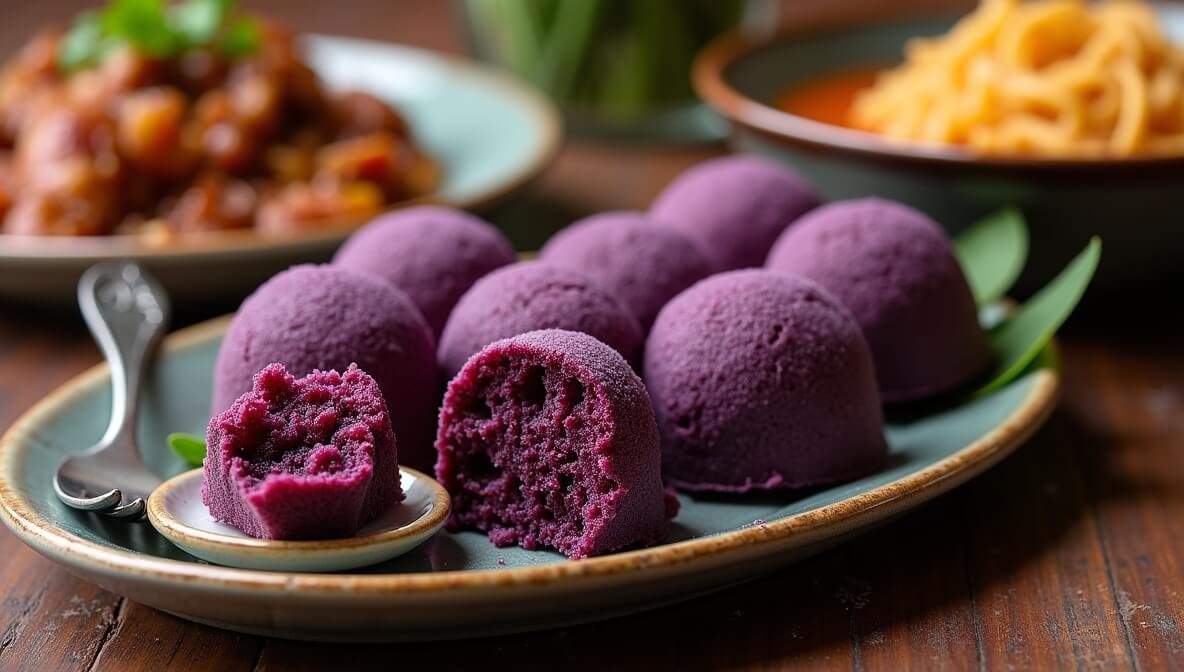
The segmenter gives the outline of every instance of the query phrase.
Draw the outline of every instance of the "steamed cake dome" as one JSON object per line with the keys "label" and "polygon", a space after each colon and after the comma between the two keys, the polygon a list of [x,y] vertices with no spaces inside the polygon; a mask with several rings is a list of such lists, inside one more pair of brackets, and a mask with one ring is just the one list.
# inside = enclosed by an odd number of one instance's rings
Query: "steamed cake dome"
{"label": "steamed cake dome", "polygon": [[721,274],[701,281],[673,299],[660,312],[646,345],[643,375],[653,402],[661,437],[665,478],[677,488],[696,491],[745,492],[754,489],[796,488],[832,483],[857,477],[878,468],[886,454],[882,415],[871,355],[855,321],[836,299],[809,279],[754,268]]}
{"label": "steamed cake dome", "polygon": [[664,538],[678,501],[666,495],[661,479],[660,451],[655,420],[644,385],[618,351],[583,333],[551,329],[531,332],[492,343],[471,358],[449,385],[439,419],[437,478],[451,494],[453,505],[450,527],[483,530],[497,546],[516,544],[529,550],[552,546],[571,558],[584,558],[629,546],[654,544]]}
{"label": "steamed cake dome", "polygon": [[790,223],[820,203],[820,198],[806,180],[787,167],[751,156],[731,156],[704,162],[684,172],[666,187],[651,206],[650,214],[655,220],[673,228],[695,241],[720,271],[761,266],[774,242]]}
{"label": "steamed cake dome", "polygon": [[245,300],[227,330],[215,364],[211,413],[222,412],[251,387],[253,375],[272,362],[284,364],[291,373],[300,377],[315,369],[343,371],[353,362],[375,379],[385,397],[404,463],[428,471],[435,460],[432,446],[440,380],[434,357],[435,341],[421,314],[404,293],[379,278],[327,265],[302,265],[275,275]]}
{"label": "steamed cake dome", "polygon": [[695,244],[675,230],[654,225],[644,214],[631,212],[611,212],[588,217],[557,233],[542,249],[539,258],[555,265],[573,269],[588,275],[624,303],[639,320],[644,331],[648,330],[661,307],[676,294],[711,273],[712,265]]}
{"label": "steamed cake dome", "polygon": [[343,373],[315,371],[298,380],[280,364],[270,364],[255,376],[252,388],[210,421],[207,433],[208,454],[204,461],[202,500],[214,518],[259,539],[314,539],[352,536],[365,524],[403,499],[394,433],[383,396],[375,380],[353,365]]}
{"label": "steamed cake dome", "polygon": [[468,358],[493,341],[540,329],[565,329],[589,334],[617,350],[629,361],[634,361],[643,341],[642,330],[637,320],[619,300],[585,274],[540,261],[517,263],[497,270],[478,281],[458,302],[441,336],[438,354],[440,365],[448,378],[455,375]]}
{"label": "steamed cake dome", "polygon": [[862,199],[829,204],[803,217],[778,240],[768,259],[769,269],[797,273],[818,282],[846,305],[862,328],[873,353],[882,396],[886,402],[904,402],[947,391],[971,380],[990,366],[991,358],[986,338],[979,325],[975,301],[950,244],[940,227],[924,214],[902,204],[876,199]]}
{"label": "steamed cake dome", "polygon": [[480,219],[461,211],[439,206],[421,206],[401,210],[378,217],[350,237],[335,256],[333,264],[344,268],[371,273],[387,280],[406,293],[421,311],[434,333],[438,337],[454,305],[476,280],[497,268],[515,262],[513,247],[495,227]]}

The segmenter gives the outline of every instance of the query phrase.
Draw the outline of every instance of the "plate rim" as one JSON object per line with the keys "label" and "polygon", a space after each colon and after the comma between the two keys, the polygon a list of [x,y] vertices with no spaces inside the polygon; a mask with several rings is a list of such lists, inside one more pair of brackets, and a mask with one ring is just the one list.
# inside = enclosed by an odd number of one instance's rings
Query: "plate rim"
{"label": "plate rim", "polygon": [[146,510],[148,521],[162,536],[180,546],[173,538],[184,539],[187,545],[209,548],[233,548],[236,553],[257,557],[313,554],[318,557],[327,557],[345,553],[353,553],[401,543],[429,532],[435,532],[444,525],[451,508],[451,500],[446,490],[427,474],[400,464],[399,471],[424,482],[431,495],[431,507],[427,512],[404,525],[364,535],[343,538],[302,540],[265,540],[248,537],[236,537],[207,531],[188,524],[178,518],[164,503],[169,492],[187,485],[186,481],[200,477],[201,467],[196,467],[182,472],[166,480],[149,497]]}
{"label": "plate rim", "polygon": [[[194,235],[183,245],[152,245],[135,236],[119,235],[96,237],[60,237],[0,235],[0,266],[39,265],[49,263],[69,263],[131,257],[141,260],[176,259],[199,260],[207,257],[280,252],[341,242],[365,222],[350,222],[292,235],[270,236],[253,231],[228,231]],[[419,205],[435,204],[466,210],[485,209],[524,188],[536,178],[553,162],[562,146],[562,121],[558,108],[541,93],[516,76],[463,56],[387,41],[313,32],[300,34],[300,39],[397,51],[440,64],[453,77],[480,81],[495,89],[531,118],[541,140],[538,148],[517,172],[492,187],[463,199],[449,199],[434,193],[389,204],[382,213]]]}
{"label": "plate rim", "polygon": [[[832,504],[739,530],[606,556],[527,567],[392,574],[324,574],[233,569],[157,557],[122,549],[110,548],[68,532],[38,513],[19,495],[13,485],[40,421],[74,398],[107,381],[107,365],[100,363],[67,381],[23,413],[0,438],[0,517],[21,541],[57,561],[122,579],[155,581],[223,591],[283,593],[330,596],[348,594],[382,595],[435,593],[455,590],[492,591],[513,587],[540,588],[559,585],[591,584],[617,576],[660,571],[693,563],[720,564],[760,551],[774,552],[780,547],[808,544],[868,525],[950,490],[998,462],[1027,440],[1051,414],[1059,397],[1060,374],[1052,369],[1035,370],[1032,386],[1017,409],[985,435],[952,454],[916,472]],[[230,315],[189,326],[166,337],[161,352],[181,351],[220,336],[229,323]]]}

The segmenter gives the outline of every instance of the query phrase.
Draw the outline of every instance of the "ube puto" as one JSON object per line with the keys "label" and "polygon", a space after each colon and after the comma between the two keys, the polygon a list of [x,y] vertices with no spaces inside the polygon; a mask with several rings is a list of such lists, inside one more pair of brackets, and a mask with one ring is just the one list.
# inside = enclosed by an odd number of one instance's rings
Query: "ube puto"
{"label": "ube puto", "polygon": [[793,221],[819,204],[821,200],[814,188],[801,176],[786,166],[752,156],[736,155],[705,161],[683,172],[664,189],[652,205],[649,213],[653,219],[680,232],[697,243],[719,271],[762,266],[770,248],[778,237]]}
{"label": "ube puto", "polygon": [[619,352],[585,333],[550,329],[526,333],[491,343],[472,357],[450,383],[439,416],[437,478],[452,496],[451,529],[469,528],[484,531],[497,546],[516,544],[528,550],[551,546],[571,558],[583,558],[628,547],[653,544],[664,538],[678,501],[665,493],[662,481],[658,432],[645,386]]}
{"label": "ube puto", "polygon": [[481,279],[463,296],[454,309],[441,336],[438,352],[439,363],[447,378],[454,376],[471,356],[493,341],[540,329],[565,329],[589,334],[616,350],[630,362],[635,362],[643,341],[643,334],[639,323],[620,300],[587,275],[542,261],[527,261],[500,268]]}
{"label": "ube puto", "polygon": [[374,379],[353,365],[343,373],[319,370],[297,379],[280,364],[271,364],[255,375],[252,388],[211,419],[207,432],[208,453],[204,461],[202,499],[214,519],[237,528],[251,536],[266,539],[314,539],[352,536],[365,524],[402,499],[396,440],[382,393]]}
{"label": "ube puto", "polygon": [[880,467],[886,455],[882,410],[871,355],[857,323],[835,297],[807,278],[750,268],[716,275],[697,283],[673,299],[660,312],[646,344],[643,376],[652,400],[661,438],[664,474],[668,482],[682,490],[742,493],[754,490],[789,489],[828,484],[856,478]]}
{"label": "ube puto", "polygon": [[638,320],[644,330],[648,330],[661,307],[676,294],[711,273],[712,264],[694,242],[672,228],[657,226],[642,212],[608,212],[585,218],[560,231],[549,240],[540,252],[540,258],[549,263],[582,272],[592,278],[624,303]]}
{"label": "ube puto", "polygon": [[433,446],[441,380],[435,360],[435,341],[426,322],[410,299],[391,284],[373,276],[328,265],[302,265],[286,270],[269,279],[244,301],[228,328],[214,365],[212,414],[225,410],[242,394],[251,389],[253,376],[270,363],[281,363],[295,376],[302,376],[314,370],[345,370],[354,363],[375,379],[385,398],[404,464],[429,471],[435,460]]}
{"label": "ube puto", "polygon": [[832,203],[807,214],[782,235],[769,255],[767,268],[806,276],[824,287],[846,306],[860,325],[872,351],[882,397],[887,403],[906,402],[945,392],[968,382],[987,369],[992,361],[986,337],[979,325],[975,300],[949,240],[936,222],[917,210],[895,202],[871,198]]}
{"label": "ube puto", "polygon": [[434,335],[438,337],[454,305],[476,280],[497,268],[515,262],[515,254],[508,240],[492,225],[468,213],[442,206],[419,206],[400,210],[380,216],[352,235],[335,255],[333,264],[344,268],[371,273],[390,282],[407,294],[422,313]]}

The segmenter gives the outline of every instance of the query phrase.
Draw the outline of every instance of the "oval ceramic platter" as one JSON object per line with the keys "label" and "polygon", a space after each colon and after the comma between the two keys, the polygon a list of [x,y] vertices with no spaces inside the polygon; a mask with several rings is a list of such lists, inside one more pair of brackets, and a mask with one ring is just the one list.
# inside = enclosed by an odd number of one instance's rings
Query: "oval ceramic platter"
{"label": "oval ceramic platter", "polygon": [[[483,635],[559,626],[642,610],[685,599],[755,577],[831,545],[954,488],[1008,455],[1035,431],[1055,406],[1059,378],[1054,369],[1039,366],[995,393],[888,427],[892,458],[884,472],[822,491],[732,499],[682,496],[682,508],[666,545],[574,562],[554,553],[495,547],[481,534],[442,532],[400,558],[362,570],[338,574],[286,573],[233,569],[206,564],[170,544],[146,524],[129,524],[66,509],[53,495],[50,476],[63,456],[88,446],[107,424],[110,378],[102,365],[63,386],[20,418],[0,442],[0,504],[5,522],[30,546],[84,578],[131,599],[195,621],[245,632],[290,638],[326,640],[412,640]],[[212,364],[227,322],[223,319],[192,327],[168,338],[141,408],[140,443],[147,463],[164,476],[187,468],[164,445],[171,431],[201,432],[206,421]]]}
{"label": "oval ceramic platter", "polygon": [[[560,146],[561,129],[557,112],[545,98],[513,78],[471,62],[423,50],[370,41],[324,36],[304,37],[304,52],[308,62],[331,89],[360,89],[393,103],[410,122],[415,137],[442,166],[443,180],[435,194],[393,207],[432,201],[470,210],[486,207],[522,187],[545,168]],[[135,259],[150,269],[178,304],[240,297],[276,272],[295,263],[326,260],[353,228],[348,226],[284,237],[266,237],[247,230],[197,236],[165,246],[148,246],[131,237],[64,238],[0,236],[0,296],[55,303],[73,303],[78,276],[91,264],[110,259]]]}

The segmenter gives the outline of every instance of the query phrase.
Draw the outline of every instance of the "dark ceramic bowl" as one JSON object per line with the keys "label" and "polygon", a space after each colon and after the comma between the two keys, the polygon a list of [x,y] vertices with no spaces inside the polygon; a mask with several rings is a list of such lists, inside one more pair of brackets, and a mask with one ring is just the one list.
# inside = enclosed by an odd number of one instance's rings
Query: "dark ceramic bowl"
{"label": "dark ceramic bowl", "polygon": [[[763,43],[748,42],[736,34],[722,36],[701,53],[692,73],[696,90],[703,99],[733,123],[732,143],[735,149],[774,157],[796,166],[832,200],[875,195],[908,203],[928,213],[954,233],[982,216],[1008,205],[1018,206],[1027,216],[1032,235],[1031,260],[1019,290],[1038,286],[1085,246],[1091,234],[1103,237],[1106,257],[1096,280],[1097,289],[1113,290],[1162,283],[1180,278],[1184,248],[1184,157],[1084,160],[978,156],[955,146],[929,146],[888,141],[876,135],[814,121],[775,109],[773,101],[792,86],[832,73],[899,62],[908,38],[942,34],[953,24],[955,17],[902,20],[787,34]],[[1184,38],[1184,7],[1157,6],[1168,32],[1179,40]]]}

